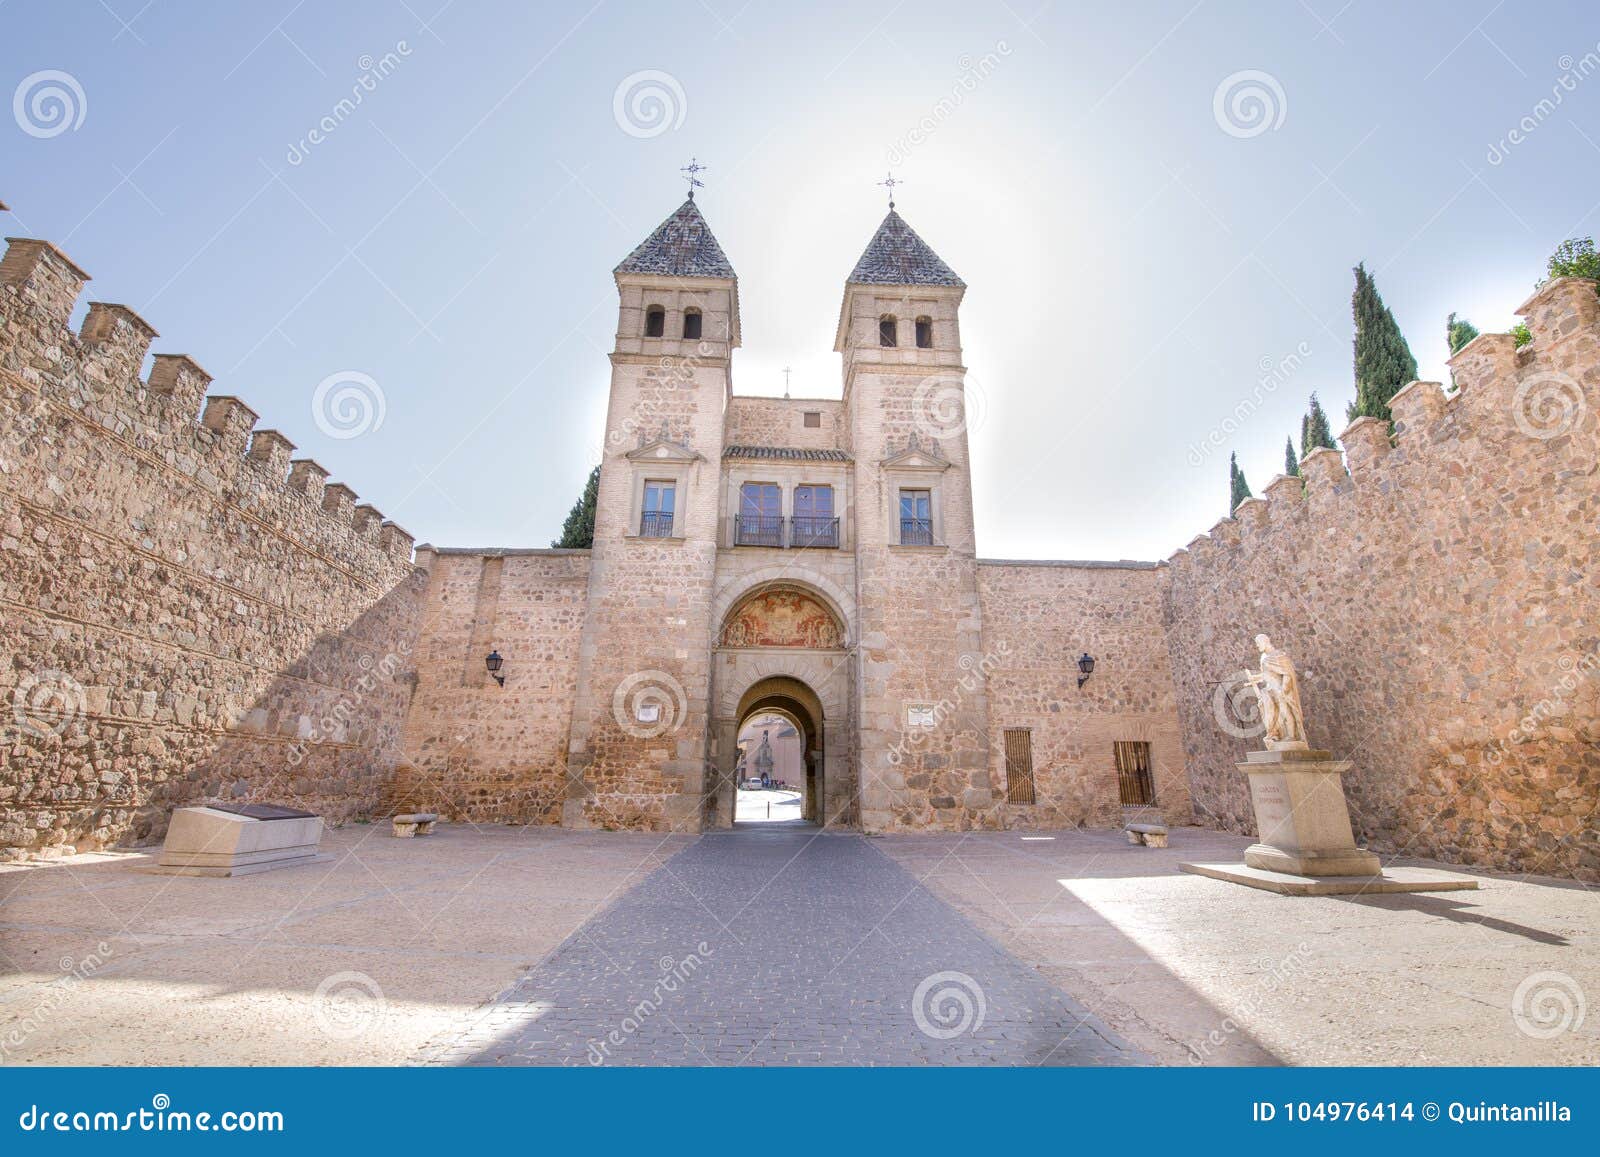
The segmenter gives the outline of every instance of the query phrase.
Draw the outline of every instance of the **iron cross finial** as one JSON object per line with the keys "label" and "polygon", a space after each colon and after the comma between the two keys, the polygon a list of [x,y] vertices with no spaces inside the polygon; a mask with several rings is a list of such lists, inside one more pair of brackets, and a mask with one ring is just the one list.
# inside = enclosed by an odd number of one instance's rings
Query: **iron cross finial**
{"label": "iron cross finial", "polygon": [[894,193],[895,186],[905,183],[904,181],[895,179],[891,171],[887,173],[885,180],[878,182],[879,185],[887,188],[889,199],[888,203],[891,210],[895,208]]}
{"label": "iron cross finial", "polygon": [[791,368],[786,366],[783,370],[785,381],[785,387],[784,396],[786,399],[790,397],[790,380]]}
{"label": "iron cross finial", "polygon": [[695,187],[704,187],[704,183],[698,179],[698,173],[708,170],[708,166],[699,165],[695,157],[691,157],[689,165],[681,167],[680,172],[684,174],[689,187],[688,198],[693,201]]}

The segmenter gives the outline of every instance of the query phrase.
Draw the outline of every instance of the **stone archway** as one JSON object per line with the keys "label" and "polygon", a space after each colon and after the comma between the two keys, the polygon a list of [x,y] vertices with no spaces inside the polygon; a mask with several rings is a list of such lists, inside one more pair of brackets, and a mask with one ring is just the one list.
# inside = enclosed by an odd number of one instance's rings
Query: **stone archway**
{"label": "stone archway", "polygon": [[[748,721],[763,716],[776,715],[790,722],[800,734],[803,757],[803,780],[798,786],[802,792],[801,820],[821,826],[824,819],[825,786],[827,770],[825,754],[825,725],[820,701],[807,685],[791,678],[778,676],[760,680],[741,697],[733,728],[735,742]],[[719,804],[719,809],[733,806],[732,800]]]}

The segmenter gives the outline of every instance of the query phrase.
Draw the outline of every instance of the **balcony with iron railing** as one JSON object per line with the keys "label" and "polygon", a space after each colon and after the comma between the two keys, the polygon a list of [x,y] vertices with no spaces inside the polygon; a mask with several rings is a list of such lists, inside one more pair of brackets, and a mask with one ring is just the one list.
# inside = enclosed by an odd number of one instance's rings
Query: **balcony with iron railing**
{"label": "balcony with iron railing", "polygon": [[842,544],[840,519],[836,516],[797,516],[789,518],[778,516],[739,514],[732,518],[731,545],[738,547],[751,546],[785,549],[839,549]]}
{"label": "balcony with iron railing", "polygon": [[644,511],[641,516],[640,531],[640,537],[669,538],[673,536],[673,511]]}
{"label": "balcony with iron railing", "polygon": [[900,520],[900,545],[929,546],[935,545],[934,541],[932,520],[927,518],[916,518],[902,516]]}

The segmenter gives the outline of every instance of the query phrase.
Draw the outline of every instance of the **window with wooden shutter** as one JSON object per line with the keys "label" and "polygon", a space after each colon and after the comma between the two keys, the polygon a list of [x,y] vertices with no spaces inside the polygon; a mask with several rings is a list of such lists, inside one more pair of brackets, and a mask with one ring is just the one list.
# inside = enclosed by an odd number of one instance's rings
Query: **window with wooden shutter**
{"label": "window with wooden shutter", "polygon": [[1010,804],[1031,804],[1036,803],[1031,744],[1031,731],[1027,729],[1006,729],[1004,735],[1006,770],[1006,798]]}
{"label": "window with wooden shutter", "polygon": [[1155,795],[1151,765],[1151,744],[1145,741],[1114,741],[1114,747],[1119,785],[1120,803],[1125,807],[1148,806],[1155,804]]}

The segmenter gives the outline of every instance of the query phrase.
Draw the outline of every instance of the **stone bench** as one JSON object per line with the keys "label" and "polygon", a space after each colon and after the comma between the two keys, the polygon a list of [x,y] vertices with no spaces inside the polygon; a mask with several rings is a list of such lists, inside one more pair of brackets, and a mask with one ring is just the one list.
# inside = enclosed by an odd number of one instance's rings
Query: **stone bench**
{"label": "stone bench", "polygon": [[420,835],[430,834],[438,816],[434,813],[399,814],[393,817],[393,835],[397,838],[410,838]]}
{"label": "stone bench", "polygon": [[1161,848],[1167,847],[1168,828],[1162,824],[1133,823],[1124,826],[1130,844]]}

